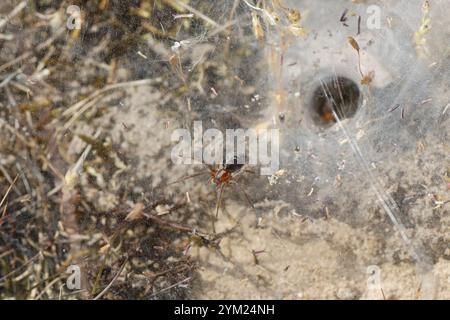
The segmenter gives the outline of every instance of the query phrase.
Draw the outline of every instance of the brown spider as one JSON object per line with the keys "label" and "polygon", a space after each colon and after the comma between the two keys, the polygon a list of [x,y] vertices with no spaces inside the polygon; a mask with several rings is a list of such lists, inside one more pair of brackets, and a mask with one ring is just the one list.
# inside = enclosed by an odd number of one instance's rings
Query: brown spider
{"label": "brown spider", "polygon": [[247,201],[254,210],[254,206],[247,193],[236,180],[237,176],[244,172],[255,173],[252,171],[244,169],[244,164],[238,164],[236,157],[233,164],[223,164],[216,168],[208,164],[208,171],[203,171],[192,175],[186,176],[180,179],[169,184],[169,185],[181,182],[194,177],[200,176],[205,174],[209,174],[210,176],[209,182],[215,183],[218,192],[217,201],[215,211],[215,217],[218,217],[219,210],[222,198],[223,191],[227,185],[231,185],[239,187],[244,195]]}

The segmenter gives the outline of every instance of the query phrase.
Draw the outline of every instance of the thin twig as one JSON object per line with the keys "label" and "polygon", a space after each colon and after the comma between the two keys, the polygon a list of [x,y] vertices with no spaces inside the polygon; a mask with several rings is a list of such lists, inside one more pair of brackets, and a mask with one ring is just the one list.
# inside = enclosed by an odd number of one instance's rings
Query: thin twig
{"label": "thin twig", "polygon": [[189,11],[197,16],[206,22],[214,26],[214,27],[218,27],[220,25],[219,24],[201,12],[187,4],[182,2],[178,0],[165,0],[170,3],[174,3],[179,6]]}
{"label": "thin twig", "polygon": [[17,136],[18,139],[26,145],[31,148],[35,147],[34,146],[34,144],[30,142],[20,133],[13,127],[3,119],[0,118],[0,127],[3,125],[12,133]]}
{"label": "thin twig", "polygon": [[17,5],[4,19],[0,20],[0,29],[5,25],[12,19],[17,15],[26,7],[27,3],[27,1],[23,1]]}
{"label": "thin twig", "polygon": [[70,107],[62,113],[63,116],[67,116],[72,115],[75,113],[87,103],[92,100],[105,93],[112,90],[117,89],[137,86],[150,85],[161,82],[161,78],[156,78],[152,79],[145,79],[139,80],[120,83],[108,85],[99,90],[94,92],[86,98],[78,102]]}
{"label": "thin twig", "polygon": [[60,278],[58,277],[54,279],[36,296],[35,300],[39,300],[46,291],[53,286],[56,282],[60,280]]}
{"label": "thin twig", "polygon": [[447,104],[444,109],[442,113],[443,116],[449,108],[450,106],[450,104]]}
{"label": "thin twig", "polygon": [[396,109],[400,107],[400,104],[398,104],[394,105],[391,109],[390,108],[388,112],[392,112],[396,110]]}
{"label": "thin twig", "polygon": [[[0,171],[4,176],[9,183],[13,185],[12,187],[14,191],[19,197],[23,195],[22,194],[18,188],[14,185],[13,180],[9,174],[8,173],[5,167],[1,164],[0,165]],[[0,123],[1,125],[1,121]]]}
{"label": "thin twig", "polygon": [[1,208],[8,195],[13,187],[13,186],[17,180],[19,176],[18,173],[8,188],[5,194],[0,203],[0,206]]}
{"label": "thin twig", "polygon": [[65,30],[65,28],[60,28],[55,34],[55,35],[51,37],[44,42],[38,45],[35,49],[31,51],[31,50],[24,53],[18,57],[1,66],[0,67],[0,72],[1,72],[12,66],[25,60],[33,56],[33,55],[36,51],[40,51],[47,48],[61,35],[62,35]]}
{"label": "thin twig", "polygon": [[192,278],[190,277],[187,278],[174,284],[159,291],[149,296],[149,298],[151,298],[161,293],[169,290],[185,282],[187,282]]}
{"label": "thin twig", "polygon": [[176,223],[171,222],[157,217],[151,214],[144,213],[143,215],[147,218],[159,224],[181,231],[189,232],[193,232],[194,229],[192,228],[183,226]]}
{"label": "thin twig", "polygon": [[26,262],[17,268],[7,274],[1,278],[0,277],[0,282],[1,282],[10,276],[14,274],[20,270],[24,267],[28,265],[42,255],[42,253],[40,252]]}
{"label": "thin twig", "polygon": [[126,259],[115,276],[110,283],[106,286],[104,290],[97,295],[93,300],[97,300],[101,298],[103,295],[107,293],[107,292],[120,275],[125,267],[128,261],[128,256]]}

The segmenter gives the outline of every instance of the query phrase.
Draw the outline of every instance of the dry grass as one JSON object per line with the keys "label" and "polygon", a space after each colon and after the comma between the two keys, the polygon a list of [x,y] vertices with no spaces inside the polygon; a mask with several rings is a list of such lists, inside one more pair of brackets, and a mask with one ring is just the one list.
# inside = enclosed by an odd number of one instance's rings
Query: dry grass
{"label": "dry grass", "polygon": [[[76,1],[1,1],[0,13],[4,18],[0,23],[0,199],[0,299],[69,299],[74,298],[141,299],[186,298],[195,275],[195,264],[184,252],[192,237],[194,225],[189,225],[186,218],[199,213],[197,208],[186,206],[184,195],[170,198],[162,187],[159,191],[145,189],[145,201],[131,189],[134,184],[146,185],[140,173],[120,169],[118,163],[128,164],[132,156],[121,152],[120,147],[109,144],[109,132],[101,128],[91,135],[81,135],[73,128],[91,123],[94,119],[108,112],[104,97],[124,97],[127,87],[148,86],[172,96],[171,102],[184,107],[179,113],[185,120],[194,117],[210,93],[202,90],[213,86],[221,93],[215,102],[219,104],[235,103],[244,95],[242,82],[253,75],[244,70],[239,74],[239,64],[248,65],[252,52],[246,47],[237,46],[230,32],[243,33],[250,31],[249,15],[239,20],[243,27],[235,23],[236,7],[232,1],[219,5],[215,2],[191,2],[189,6],[180,6],[178,1],[139,0],[133,1],[103,0]],[[175,40],[187,39],[191,34],[190,43],[207,39],[216,45],[214,55],[206,56],[193,72],[186,72],[185,65],[197,63],[174,53],[171,49]],[[113,192],[119,203],[111,210],[103,210],[85,194],[89,190],[109,191],[84,172],[89,168],[119,187]],[[68,265],[78,264],[82,270],[82,290],[73,292],[65,287]],[[67,30],[65,9],[70,5],[79,5],[82,9],[82,30]],[[196,242],[213,247],[215,237],[200,231],[195,237]],[[175,215],[157,217],[154,212],[159,205],[167,205]],[[80,153],[70,149],[75,137],[85,143]],[[144,68],[135,62],[138,57],[155,62]],[[144,203],[137,208],[129,203]],[[226,97],[226,92],[233,92],[232,98]],[[186,100],[192,108],[186,109]]]}

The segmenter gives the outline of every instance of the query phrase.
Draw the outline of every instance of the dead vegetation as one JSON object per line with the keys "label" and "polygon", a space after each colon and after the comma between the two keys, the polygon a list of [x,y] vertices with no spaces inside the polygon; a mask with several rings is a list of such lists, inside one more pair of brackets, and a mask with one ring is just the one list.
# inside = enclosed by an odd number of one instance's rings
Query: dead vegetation
{"label": "dead vegetation", "polygon": [[[200,206],[188,206],[184,195],[169,196],[163,188],[150,188],[147,181],[153,179],[133,169],[133,156],[112,143],[107,128],[93,128],[93,120],[109,112],[108,105],[125,97],[127,88],[142,86],[150,87],[168,96],[167,110],[178,114],[186,123],[201,115],[203,102],[238,105],[239,100],[253,93],[248,81],[253,76],[237,64],[248,64],[253,53],[251,47],[237,45],[235,33],[242,35],[251,30],[251,15],[245,15],[236,21],[238,6],[233,1],[222,3],[200,1],[154,0],[121,1],[115,0],[64,1],[37,0],[33,1],[3,1],[0,5],[0,220],[0,299],[69,299],[73,298],[102,299],[141,299],[186,298],[195,275],[196,264],[185,253],[190,244],[216,248],[221,236],[201,232],[202,222],[192,225],[193,218],[205,215]],[[82,271],[82,288],[75,291],[66,289],[67,269],[71,265],[79,265]],[[214,46],[195,60],[187,52],[195,44],[206,42]],[[80,15],[66,9],[71,5],[81,8]],[[107,209],[91,199],[101,197]],[[69,28],[68,23],[76,26],[79,17],[81,28]],[[161,215],[160,207],[170,208]],[[141,192],[135,192],[135,185],[141,186]]]}

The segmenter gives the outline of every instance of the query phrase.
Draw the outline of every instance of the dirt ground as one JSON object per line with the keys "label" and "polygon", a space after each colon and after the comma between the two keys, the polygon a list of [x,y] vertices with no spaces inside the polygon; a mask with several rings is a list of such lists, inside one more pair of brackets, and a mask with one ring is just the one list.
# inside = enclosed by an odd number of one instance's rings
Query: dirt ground
{"label": "dirt ground", "polygon": [[[373,30],[366,28],[366,1],[339,0],[324,6],[325,1],[180,1],[176,0],[106,1],[28,1],[10,0],[0,3],[0,299],[450,299],[450,195],[448,65],[450,54],[444,44],[450,31],[445,19],[450,7],[444,0],[432,2],[430,12],[423,3],[375,1],[381,9],[382,29]],[[173,132],[179,128],[191,129],[195,120],[202,120],[205,128],[279,129],[279,170],[271,176],[258,175],[259,166],[244,166],[236,188],[227,185],[215,220],[218,193],[205,165],[178,165],[172,162]],[[341,77],[351,80],[358,92],[355,115],[351,117],[322,112],[323,105],[316,105]],[[68,289],[68,266],[80,266],[82,286],[77,290]],[[81,11],[81,29],[68,29],[68,5],[76,5]],[[347,110],[346,100],[335,95],[335,107]],[[356,93],[338,85],[346,97]],[[186,178],[202,171],[205,175]]]}
{"label": "dirt ground", "polygon": [[[408,233],[428,240],[428,251],[433,253],[432,276],[419,270],[389,220],[383,213],[370,188],[363,193],[372,200],[367,212],[368,220],[361,224],[341,221],[338,212],[330,211],[328,216],[317,219],[311,218],[284,200],[263,198],[255,204],[260,220],[242,196],[232,189],[225,195],[225,207],[216,224],[216,233],[228,233],[220,242],[220,252],[206,247],[193,246],[188,253],[199,265],[198,278],[194,284],[191,298],[210,299],[412,299],[427,298],[450,299],[450,290],[448,253],[448,211],[437,210],[438,223],[411,228]],[[170,144],[158,144],[170,140],[171,131],[162,127],[157,115],[149,105],[159,100],[158,95],[142,89],[130,93],[130,98],[125,104],[133,107],[122,109],[119,105],[106,122],[134,124],[134,128],[124,134],[125,144],[139,141],[127,151],[140,159],[138,170],[151,170],[157,185],[159,180],[171,179],[172,175],[183,176],[192,169],[187,165],[169,172],[162,170],[155,174],[155,168],[168,166],[166,157],[162,156],[160,162],[151,161],[152,155],[170,153]],[[414,185],[425,184],[429,186],[428,192],[433,192],[432,182],[428,178],[435,168],[430,158],[436,159],[442,152],[441,147],[428,146],[427,150],[419,155],[414,151],[388,166],[394,172],[408,166],[408,172],[416,172],[402,178],[400,183]],[[198,197],[209,197],[208,202],[211,212],[215,204],[214,187],[205,183],[205,178],[198,177],[182,186],[174,185],[175,193],[189,192],[192,203]],[[420,221],[432,213],[432,201],[423,193],[410,207],[410,215]],[[287,174],[279,178],[277,184],[271,185],[267,176],[262,183],[274,189],[287,182]],[[417,196],[416,190],[408,190],[402,197],[406,199]],[[247,178],[244,186],[250,190],[255,182]],[[161,146],[160,150],[145,148],[148,144]],[[160,125],[161,129],[156,135],[154,127]],[[424,166],[418,167],[421,162],[429,163]],[[200,221],[192,221],[193,225],[199,225]],[[175,128],[179,124],[170,122]],[[257,195],[249,191],[252,196]],[[205,228],[210,229],[208,223]]]}

